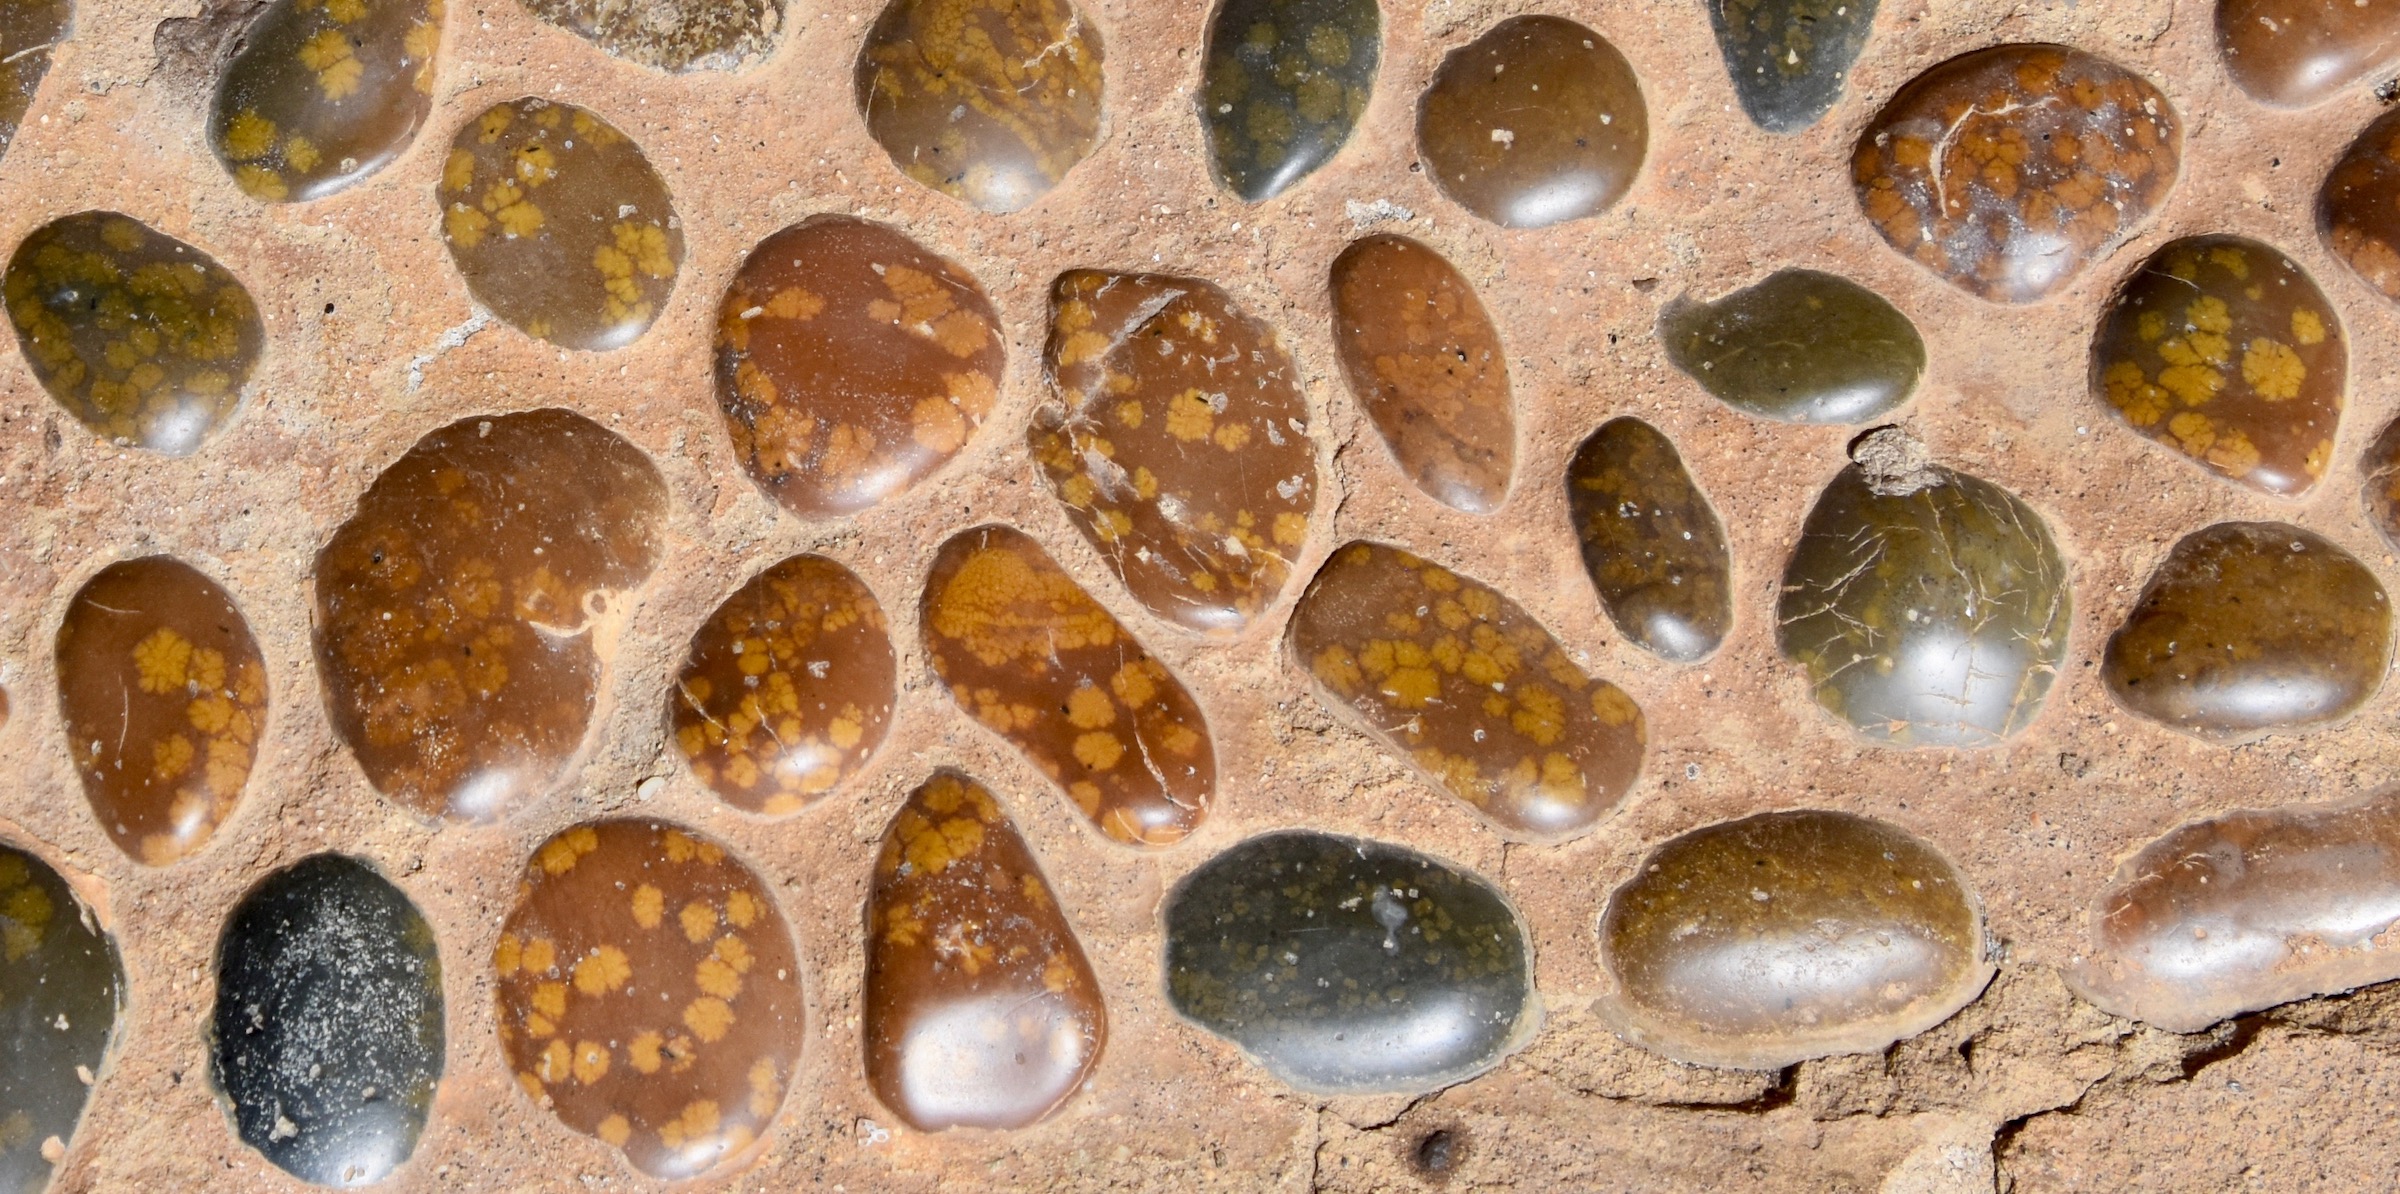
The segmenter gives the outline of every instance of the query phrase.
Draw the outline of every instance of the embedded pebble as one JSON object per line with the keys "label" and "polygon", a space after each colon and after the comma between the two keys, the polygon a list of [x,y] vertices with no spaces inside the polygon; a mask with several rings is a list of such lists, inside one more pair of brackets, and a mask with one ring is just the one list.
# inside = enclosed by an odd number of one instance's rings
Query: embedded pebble
{"label": "embedded pebble", "polygon": [[431,112],[436,57],[447,0],[276,0],[247,28],[239,51],[226,66],[211,109],[208,136],[218,158],[244,192],[268,202],[305,201],[336,193],[379,171],[408,148]]}
{"label": "embedded pebble", "polygon": [[1345,378],[1403,473],[1433,499],[1472,513],[1489,513],[1504,501],[1513,471],[1516,433],[1506,354],[1497,330],[1467,280],[1434,250],[1402,236],[1377,233],[1354,242],[1336,260],[1331,271],[1335,346]]}
{"label": "embedded pebble", "polygon": [[767,53],[784,21],[784,0],[644,0],[638,4],[618,0],[524,0],[535,16],[576,34],[611,55],[664,71],[683,72],[704,69],[731,70]]}
{"label": "embedded pebble", "polygon": [[1753,285],[1711,301],[1676,300],[1662,312],[1656,333],[1670,362],[1719,400],[1748,415],[1794,423],[1863,423],[1894,411],[1914,393],[1927,364],[1925,345],[1911,321],[1878,294],[1839,276],[1806,269],[1784,269]]}
{"label": "embedded pebble", "polygon": [[1716,40],[1738,101],[1752,121],[1769,132],[1793,133],[1815,124],[1841,100],[1850,70],[1868,41],[1879,0],[1710,0],[1707,6]]}
{"label": "embedded pebble", "polygon": [[2261,103],[2290,108],[2310,106],[2370,77],[2400,54],[2400,6],[2376,0],[2218,0],[2215,16],[2216,44],[2227,72],[2242,90]]}
{"label": "embedded pebble", "polygon": [[46,1140],[69,1146],[94,1084],[83,1075],[103,1073],[118,1015],[124,1009],[126,980],[113,942],[99,928],[95,917],[57,872],[32,855],[0,843],[0,1056],[7,1060],[0,1068],[0,1192],[38,1194],[48,1183],[63,1148],[54,1156]]}
{"label": "embedded pebble", "polygon": [[1569,504],[1586,571],[1614,625],[1631,642],[1668,660],[1687,663],[1707,656],[1721,643],[1731,624],[1731,560],[1722,525],[1669,440],[1652,426],[1630,416],[1608,421],[1584,442],[1569,464],[1567,480]]}
{"label": "embedded pebble", "polygon": [[1381,55],[1381,14],[1376,0],[1227,0],[1211,21],[1198,103],[1218,179],[1241,198],[1255,202],[1279,195],[1332,158],[1347,140],[1368,105]]}
{"label": "embedded pebble", "polygon": [[1027,208],[1056,186],[1098,143],[1101,122],[1103,53],[1099,32],[1069,0],[892,0],[871,29],[857,61],[854,94],[870,134],[899,170],[917,182],[986,211],[1005,214]]}
{"label": "embedded pebble", "polygon": [[1647,153],[1648,113],[1632,67],[1613,45],[1588,28],[1557,16],[1534,15],[1511,17],[1445,56],[1420,102],[1417,137],[1425,166],[1439,190],[1475,215],[1507,228],[1536,228],[1596,215],[1610,208],[1630,189]]}

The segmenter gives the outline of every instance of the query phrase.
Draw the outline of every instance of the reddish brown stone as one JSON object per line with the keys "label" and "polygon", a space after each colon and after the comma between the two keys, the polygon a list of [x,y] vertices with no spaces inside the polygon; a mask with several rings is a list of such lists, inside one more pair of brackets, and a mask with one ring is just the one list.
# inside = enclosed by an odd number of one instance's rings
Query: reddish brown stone
{"label": "reddish brown stone", "polygon": [[1445,57],[1419,103],[1418,142],[1426,168],[1442,192],[1475,215],[1506,228],[1535,228],[1599,214],[1615,204],[1630,188],[1647,153],[1648,115],[1633,69],[1616,47],[1589,28],[1556,16],[1511,17]]}
{"label": "reddish brown stone", "polygon": [[2327,246],[2368,284],[2386,297],[2400,302],[2400,111],[2387,112],[2367,127],[2335,163],[2318,197],[2318,221]]}
{"label": "reddish brown stone", "polygon": [[1513,465],[1515,430],[1505,350],[1497,331],[1465,277],[1432,249],[1401,236],[1380,233],[1355,242],[1335,261],[1331,273],[1336,348],[1346,379],[1403,471],[1429,496],[1460,509],[1483,514],[1499,507],[1507,492]]}
{"label": "reddish brown stone", "polygon": [[2318,103],[2369,76],[2400,53],[2400,7],[2379,0],[2219,0],[2215,18],[2217,45],[2228,73],[2241,88],[2259,102],[2284,107],[2302,107]]}
{"label": "reddish brown stone", "polygon": [[1069,0],[892,0],[869,33],[855,69],[856,99],[870,134],[904,174],[927,186],[989,212],[1007,213],[1024,209],[1049,191],[1096,146],[1100,134],[1103,54],[1098,31]]}

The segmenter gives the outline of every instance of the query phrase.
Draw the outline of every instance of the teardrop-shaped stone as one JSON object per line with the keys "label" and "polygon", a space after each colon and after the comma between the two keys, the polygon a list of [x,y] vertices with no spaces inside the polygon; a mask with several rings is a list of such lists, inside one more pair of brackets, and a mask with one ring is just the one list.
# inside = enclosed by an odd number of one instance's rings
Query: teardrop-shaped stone
{"label": "teardrop-shaped stone", "polygon": [[1311,1092],[1348,1094],[1428,1091],[1481,1073],[1529,1036],[1537,1021],[1526,933],[1503,896],[1479,877],[1398,846],[1307,831],[1288,831],[1248,839],[1210,860],[1179,883],[1165,903],[1167,997],[1179,1014],[1233,1043],[1287,1084]]}
{"label": "teardrop-shaped stone", "polygon": [[1439,190],[1473,214],[1505,228],[1536,228],[1599,214],[1615,204],[1630,188],[1646,155],[1649,127],[1646,107],[1632,67],[1612,44],[1581,24],[1552,15],[1513,16],[1445,56],[1420,102],[1418,124],[1419,151]]}
{"label": "teardrop-shaped stone", "polygon": [[2181,120],[2169,100],[2146,78],[2084,51],[2056,45],[2022,44],[1983,48],[1937,65],[1903,87],[1859,136],[1852,174],[1861,206],[1874,227],[1895,249],[1970,294],[1998,303],[2030,303],[2055,294],[2115,249],[2164,202],[2179,174],[2182,137]]}
{"label": "teardrop-shaped stone", "polygon": [[1241,312],[1223,290],[1199,279],[1079,270],[1063,274],[1054,285],[1046,366],[1059,404],[1037,411],[1029,436],[1032,452],[1073,521],[1152,615],[1194,631],[1226,635],[1238,632],[1280,596],[1307,533],[1318,485],[1315,452],[1297,371],[1274,332]]}
{"label": "teardrop-shaped stone", "polygon": [[1862,423],[1894,411],[1912,395],[1926,367],[1926,347],[1911,321],[1877,293],[1837,275],[1797,268],[1781,270],[1757,283],[1712,301],[1676,300],[1662,312],[1656,332],[1670,362],[1720,401],[1748,415],[1792,423],[1815,424]]}
{"label": "teardrop-shaped stone", "polygon": [[1379,64],[1381,33],[1378,0],[1227,0],[1213,18],[1206,50],[1199,108],[1219,179],[1241,198],[1255,202],[1280,194],[1333,157],[1348,138],[1368,105]]}
{"label": "teardrop-shaped stone", "polygon": [[2347,349],[2335,309],[2303,270],[2276,249],[2244,238],[2216,235],[2177,240],[2159,250],[2119,289],[2096,334],[2091,365],[2093,391],[2129,426],[2223,476],[2262,492],[2290,497],[2306,493],[2326,473],[2345,400]]}
{"label": "teardrop-shaped stone", "polygon": [[227,66],[214,99],[209,128],[210,146],[244,192],[269,202],[304,201],[336,193],[381,169],[408,148],[430,113],[445,0],[276,0],[249,26],[241,49]]}
{"label": "teardrop-shaped stone", "polygon": [[2371,287],[2391,300],[2400,301],[2400,109],[2383,114],[2366,128],[2335,163],[2320,193],[2317,214],[2321,233],[2329,249]]}
{"label": "teardrop-shaped stone", "polygon": [[1374,736],[1415,765],[1427,780],[1463,801],[1511,839],[1557,839],[1583,833],[1618,806],[1639,773],[1646,737],[1643,714],[1617,685],[1588,676],[1544,628],[1516,604],[1488,587],[1400,549],[1356,541],[1336,551],[1311,583],[1294,616],[1289,643],[1294,656],[1321,686],[1328,705],[1354,713]]}
{"label": "teardrop-shaped stone", "polygon": [[1028,207],[1060,182],[1098,144],[1102,101],[1102,44],[1097,30],[1069,0],[891,0],[868,35],[857,62],[854,93],[870,134],[904,175],[982,210],[1005,214]]}
{"label": "teardrop-shaped stone", "polygon": [[2106,1010],[2174,1032],[2197,1032],[2229,1016],[2400,977],[2400,942],[2388,929],[2400,916],[2400,791],[2388,791],[2341,803],[2238,810],[2181,825],[2127,857],[2089,909],[2090,953],[2074,975],[2081,992]]}
{"label": "teardrop-shaped stone", "polygon": [[2379,0],[2220,0],[2215,13],[2216,42],[2227,72],[2241,89],[2262,103],[2282,107],[2302,107],[2318,103],[2373,74],[2400,53],[2400,8]]}
{"label": "teardrop-shaped stone", "polygon": [[1940,1023],[1978,995],[1995,971],[1985,952],[1981,910],[1961,871],[1931,846],[1893,825],[1847,813],[1807,810],[1763,814],[1693,830],[1658,847],[1610,899],[1601,927],[1602,961],[1617,985],[1603,1010],[1629,1040],[1686,1064],[1772,1069],[1826,1054],[1875,1051]]}
{"label": "teardrop-shaped stone", "polygon": [[2235,743],[2270,734],[2320,728],[2345,720],[2375,694],[2392,660],[2392,613],[2386,593],[2370,571],[2348,552],[2312,533],[2284,523],[2221,523],[2183,538],[2153,575],[2122,628],[2109,641],[2101,672],[2113,696],[2132,713],[2205,739]]}
{"label": "teardrop-shaped stone", "polygon": [[0,9],[0,154],[6,154],[50,66],[54,48],[67,37],[73,14],[73,0],[19,0]]}
{"label": "teardrop-shaped stone", "polygon": [[1335,345],[1345,378],[1402,470],[1430,497],[1462,510],[1481,514],[1496,509],[1505,498],[1513,468],[1515,429],[1506,355],[1499,334],[1467,280],[1435,251],[1406,237],[1380,233],[1354,242],[1336,260],[1331,271]]}
{"label": "teardrop-shaped stone", "polygon": [[525,1094],[572,1129],[620,1150],[639,1171],[666,1181],[698,1176],[738,1159],[762,1136],[781,1106],[806,1035],[793,937],[765,882],[716,843],[659,822],[612,819],[578,826],[551,837],[531,857],[494,953],[498,1031],[504,1059]]}
{"label": "teardrop-shaped stone", "polygon": [[1710,0],[1708,8],[1715,36],[1737,98],[1750,119],[1768,132],[1795,133],[1816,123],[1841,99],[1851,69],[1868,40],[1878,6],[1877,0]]}
{"label": "teardrop-shaped stone", "polygon": [[472,820],[494,819],[553,786],[582,745],[604,662],[595,646],[596,631],[617,626],[628,614],[624,593],[645,581],[660,553],[667,494],[659,472],[637,448],[579,414],[551,409],[462,420],[427,435],[377,479],[316,559],[316,653],[332,722],[380,793],[419,812]]}
{"label": "teardrop-shaped stone", "polygon": [[308,1183],[344,1187],[374,1184],[408,1161],[426,1125],[443,1068],[446,1039],[441,965],[430,925],[405,894],[363,863],[338,855],[318,855],[269,876],[233,911],[220,940],[211,1073],[229,1105],[239,1136],[278,1167]]}
{"label": "teardrop-shaped stone", "polygon": [[267,720],[268,693],[263,658],[242,615],[223,587],[170,556],[154,556],[113,564],[92,578],[72,599],[55,641],[63,730],[83,789],[103,829],[127,855],[152,866],[165,866],[201,849],[240,800]]}
{"label": "teardrop-shaped stone", "polygon": [[531,335],[568,349],[603,351],[633,343],[654,322],[672,290],[684,251],[684,233],[665,184],[636,143],[592,112],[572,105],[531,97],[493,106],[458,130],[438,187],[444,240],[473,297],[500,319]]}
{"label": "teardrop-shaped stone", "polygon": [[925,1132],[961,1126],[1001,1129],[1024,1127],[1048,1117],[1074,1094],[1097,1061],[1107,1036],[1107,1017],[1096,977],[1027,844],[987,790],[962,774],[939,772],[913,794],[888,827],[876,865],[869,907],[862,1023],[868,1080],[883,1103],[907,1124]]}
{"label": "teardrop-shaped stone", "polygon": [[27,236],[10,259],[5,281],[8,312],[27,363],[55,401],[102,438],[172,456],[188,455],[232,418],[265,342],[263,323],[247,289],[231,274],[202,251],[114,212],[86,211],[52,221]]}
{"label": "teardrop-shaped stone", "polygon": [[101,1075],[124,999],[125,977],[114,945],[62,877],[34,855],[0,844],[0,1057],[7,1060],[0,1068],[0,1190],[13,1194],[39,1194],[51,1177],[54,1160],[44,1154],[47,1140],[71,1146],[76,1126],[93,1087],[83,1074]]}
{"label": "teardrop-shaped stone", "polygon": [[1692,662],[1714,651],[1731,625],[1730,554],[1720,521],[1666,436],[1637,418],[1621,417],[1603,425],[1579,448],[1567,471],[1568,499],[1586,570],[1613,623],[1630,642],[1672,661]]}
{"label": "teardrop-shaped stone", "polygon": [[883,610],[871,592],[850,570],[824,557],[799,554],[759,574],[725,600],[697,632],[669,708],[679,750],[697,776],[725,801],[748,811],[780,816],[795,811],[857,773],[886,736],[896,691],[896,664]]}
{"label": "teardrop-shaped stone", "polygon": [[1166,846],[1188,835],[1208,813],[1216,774],[1213,745],[1199,706],[1180,682],[1076,583],[1033,539],[1009,527],[987,526],[961,533],[941,546],[923,595],[921,629],[931,665],[963,709],[1011,743],[1067,793],[1086,817],[1108,838],[1131,845]]}
{"label": "teardrop-shaped stone", "polygon": [[753,481],[788,509],[807,517],[853,513],[903,491],[951,460],[993,407],[1002,376],[1005,349],[997,313],[971,274],[888,227],[845,216],[822,215],[785,229],[758,245],[732,282],[721,305],[717,337],[717,395],[737,454]]}
{"label": "teardrop-shaped stone", "polygon": [[609,54],[661,70],[679,72],[703,69],[731,70],[768,51],[784,21],[784,0],[654,0],[631,4],[618,0],[526,0],[527,7],[539,18],[577,34]]}

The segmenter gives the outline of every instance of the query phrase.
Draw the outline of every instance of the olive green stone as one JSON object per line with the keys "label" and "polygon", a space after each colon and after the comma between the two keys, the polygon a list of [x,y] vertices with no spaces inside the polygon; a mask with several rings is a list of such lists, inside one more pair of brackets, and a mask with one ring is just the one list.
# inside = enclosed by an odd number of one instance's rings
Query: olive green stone
{"label": "olive green stone", "polygon": [[1645,422],[1626,416],[1603,425],[1578,450],[1568,469],[1568,498],[1587,573],[1617,629],[1638,646],[1673,661],[1686,662],[1705,657],[1720,644],[1731,622],[1730,556],[1721,523],[1691,477],[1669,439]]}
{"label": "olive green stone", "polygon": [[93,1085],[81,1075],[101,1071],[124,998],[125,977],[114,947],[60,875],[34,856],[0,844],[0,1194],[32,1194],[48,1184],[53,1162],[44,1156],[45,1141],[70,1142]]}
{"label": "olive green stone", "polygon": [[227,66],[212,106],[208,136],[219,160],[245,192],[266,202],[305,201],[336,193],[383,168],[408,148],[431,112],[435,56],[441,33],[443,0],[276,0],[248,28],[240,51]]}
{"label": "olive green stone", "polygon": [[1200,111],[1220,180],[1244,200],[1262,201],[1288,189],[1337,153],[1366,109],[1380,61],[1380,13],[1375,0],[1227,0],[1213,22],[1207,48]]}
{"label": "olive green stone", "polygon": [[1840,99],[1851,68],[1867,41],[1877,9],[1877,0],[1710,0],[1708,7],[1714,32],[1738,99],[1747,115],[1760,127],[1775,133],[1796,132],[1818,122]]}
{"label": "olive green stone", "polygon": [[1874,292],[1836,275],[1803,269],[1787,269],[1712,302],[1676,301],[1661,314],[1657,334],[1671,363],[1721,401],[1747,414],[1791,423],[1856,423],[1876,418],[1898,407],[1911,396],[1926,366],[1926,349],[1911,320]]}
{"label": "olive green stone", "polygon": [[53,46],[66,38],[73,14],[72,0],[13,0],[0,6],[0,155],[11,144],[51,63]]}

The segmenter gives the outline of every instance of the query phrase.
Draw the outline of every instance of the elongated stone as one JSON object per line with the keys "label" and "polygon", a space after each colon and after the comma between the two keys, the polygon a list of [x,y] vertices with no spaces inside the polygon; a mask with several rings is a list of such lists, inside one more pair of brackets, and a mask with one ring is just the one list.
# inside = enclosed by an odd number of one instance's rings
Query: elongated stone
{"label": "elongated stone", "polygon": [[1486,586],[1397,548],[1355,541],[1338,550],[1311,583],[1294,616],[1289,640],[1293,655],[1322,687],[1328,704],[1357,716],[1375,737],[1410,761],[1428,781],[1461,800],[1510,838],[1553,840],[1586,832],[1620,803],[1638,775],[1647,736],[1642,712],[1621,688],[1583,672],[1550,633],[1514,603]]}
{"label": "elongated stone", "polygon": [[2219,0],[2215,16],[2216,43],[2227,72],[2246,93],[2262,103],[2282,107],[2303,107],[2319,103],[2372,75],[2400,55],[2400,8],[2378,0]]}
{"label": "elongated stone", "polygon": [[1720,644],[1731,623],[1731,559],[1721,523],[1665,435],[1636,418],[1621,417],[1601,426],[1578,450],[1568,468],[1568,498],[1587,573],[1613,623],[1628,640],[1666,659],[1686,663],[1706,656]]}
{"label": "elongated stone", "polygon": [[1670,362],[1717,399],[1746,414],[1785,422],[1829,424],[1867,422],[1895,410],[1913,394],[1926,366],[1926,347],[1912,322],[1878,294],[1839,276],[1806,269],[1784,269],[1753,285],[1711,301],[1676,300],[1662,312],[1656,332]]}
{"label": "elongated stone", "polygon": [[19,0],[0,10],[0,155],[4,155],[22,123],[49,68],[55,46],[67,37],[73,14],[73,0]]}
{"label": "elongated stone", "polygon": [[55,220],[27,235],[10,260],[5,279],[7,308],[26,362],[53,398],[97,436],[171,456],[188,455],[232,419],[264,344],[264,327],[248,290],[206,253],[123,215],[89,210]]}
{"label": "elongated stone", "polygon": [[731,70],[768,52],[784,22],[784,0],[650,0],[646,3],[626,3],[621,0],[525,0],[537,17],[577,34],[609,54],[661,70],[679,72],[706,69]]}
{"label": "elongated stone", "polygon": [[56,640],[62,726],[83,789],[103,829],[125,854],[152,866],[165,866],[203,848],[243,795],[267,719],[268,693],[263,658],[241,613],[224,589],[191,567],[169,557],[154,556],[113,564],[89,580],[71,601]]}
{"label": "elongated stone", "polygon": [[275,0],[251,25],[218,85],[210,117],[209,138],[213,151],[246,193],[268,202],[303,201],[333,194],[380,170],[409,147],[431,112],[435,62],[447,0]]}
{"label": "elongated stone", "polygon": [[1985,953],[1981,907],[1958,869],[1931,846],[1890,824],[1846,813],[1810,810],[1762,814],[1695,830],[1661,845],[1611,897],[1601,926],[1602,961],[1617,985],[1603,1011],[1629,1040],[1684,1063],[1773,1070],[1813,1056],[1877,1050],[1944,1021],[1980,993],[1995,971]]}
{"label": "elongated stone", "polygon": [[717,393],[735,449],[752,480],[789,510],[807,516],[851,514],[907,489],[954,457],[990,412],[1002,377],[1005,351],[997,313],[972,275],[889,228],[847,216],[813,217],[766,239],[749,257],[721,304],[717,336]]}
{"label": "elongated stone", "polygon": [[1902,88],[1860,135],[1853,158],[1853,178],[1863,211],[1892,247],[1968,293],[1997,303],[2031,303],[2053,295],[2111,252],[2163,204],[2180,171],[2181,119],[2167,98],[2148,80],[2095,55],[2056,45],[2018,44],[1979,49],[1935,66]]}
{"label": "elongated stone", "polygon": [[1100,35],[1070,0],[891,0],[868,35],[856,68],[855,95],[870,134],[902,172],[918,182],[982,210],[1005,214],[1028,207],[1058,184],[1097,144],[1100,131],[1103,56]]}
{"label": "elongated stone", "polygon": [[1497,508],[1506,496],[1514,463],[1515,429],[1506,356],[1499,334],[1467,280],[1434,250],[1405,237],[1380,233],[1352,243],[1331,269],[1335,344],[1345,378],[1400,467],[1427,495],[1459,509],[1483,514]]}
{"label": "elongated stone", "polygon": [[380,475],[316,559],[316,654],[332,723],[380,793],[421,813],[473,820],[495,819],[556,784],[582,744],[604,663],[595,641],[627,615],[623,594],[644,582],[659,557],[667,491],[656,469],[638,449],[580,415],[549,409],[463,420],[429,434]]}
{"label": "elongated stone", "polygon": [[896,665],[883,610],[867,587],[850,571],[825,557],[800,554],[773,566],[732,594],[698,630],[669,708],[678,748],[697,776],[727,802],[749,811],[779,816],[795,811],[857,773],[886,736],[896,689]]}
{"label": "elongated stone", "polygon": [[1878,6],[1877,0],[1710,0],[1708,7],[1712,27],[1738,101],[1754,123],[1773,133],[1797,132],[1818,122],[1841,98],[1851,69],[1868,40]]}
{"label": "elongated stone", "polygon": [[336,855],[317,855],[269,877],[234,910],[220,941],[211,1071],[243,1141],[286,1172],[314,1184],[347,1187],[376,1183],[408,1160],[423,1132],[443,1069],[446,1039],[441,965],[430,925],[405,894],[364,864]]}
{"label": "elongated stone", "polygon": [[2335,163],[2319,195],[2317,214],[2322,235],[2329,249],[2371,287],[2391,300],[2400,301],[2400,110],[2385,113],[2366,128]]}
{"label": "elongated stone", "polygon": [[527,1096],[572,1129],[620,1150],[639,1171],[664,1181],[695,1177],[738,1164],[775,1117],[799,1059],[805,1031],[798,965],[790,932],[765,882],[714,842],[653,821],[609,820],[573,827],[547,840],[530,859],[494,953],[499,1038],[505,1061]]}
{"label": "elongated stone", "polygon": [[46,1154],[49,1140],[68,1147],[94,1085],[82,1076],[103,1074],[117,1019],[124,1006],[125,977],[115,947],[63,878],[36,856],[0,844],[0,1056],[7,1060],[0,1068],[0,1190],[12,1194],[38,1194],[48,1184],[56,1158]]}
{"label": "elongated stone", "polygon": [[1029,537],[1009,527],[987,526],[953,536],[938,552],[925,587],[921,628],[932,667],[964,710],[1010,742],[1065,791],[1085,817],[1111,840],[1142,846],[1167,846],[1189,834],[1207,814],[1217,777],[1213,746],[1201,711],[1187,690]]}
{"label": "elongated stone", "polygon": [[867,1076],[878,1097],[908,1125],[927,1132],[958,1126],[1005,1129],[1027,1126],[1049,1116],[1074,1094],[1094,1066],[1107,1038],[1107,1018],[1097,979],[1029,848],[986,788],[959,774],[940,771],[914,793],[888,827],[875,868],[869,907],[863,1015]]}
{"label": "elongated stone", "polygon": [[1379,65],[1381,34],[1378,0],[1228,0],[1213,17],[1206,50],[1199,107],[1219,180],[1243,199],[1255,202],[1280,194],[1333,157],[1346,141],[1367,107]]}
{"label": "elongated stone", "polygon": [[599,351],[630,345],[648,329],[671,293],[684,252],[683,231],[665,184],[636,143],[597,115],[580,107],[531,97],[493,106],[458,130],[436,193],[443,206],[443,240],[474,298],[511,326],[564,348]]}
{"label": "elongated stone", "polygon": [[1231,1041],[1282,1081],[1305,1091],[1343,1094],[1428,1091],[1479,1074],[1528,1037],[1537,1021],[1525,931],[1503,897],[1480,878],[1398,846],[1293,830],[1250,839],[1213,858],[1178,884],[1165,903],[1165,984],[1172,1006],[1203,1029]]}
{"label": "elongated stone", "polygon": [[1473,214],[1507,228],[1535,228],[1599,214],[1615,204],[1630,188],[1646,155],[1649,126],[1646,107],[1631,65],[1613,45],[1588,28],[1557,16],[1512,16],[1444,58],[1419,104],[1419,150],[1438,189]]}
{"label": "elongated stone", "polygon": [[2389,544],[2400,549],[2400,418],[2386,426],[2366,452],[2361,462],[2366,477],[2363,489],[2364,506],[2370,522]]}
{"label": "elongated stone", "polygon": [[1239,631],[1280,596],[1307,531],[1318,485],[1314,446],[1295,367],[1273,331],[1239,311],[1224,290],[1198,279],[1079,270],[1061,275],[1054,285],[1046,369],[1060,403],[1037,411],[1029,437],[1032,452],[1069,514],[1139,601],[1158,618],[1197,631],[1225,636]]}

